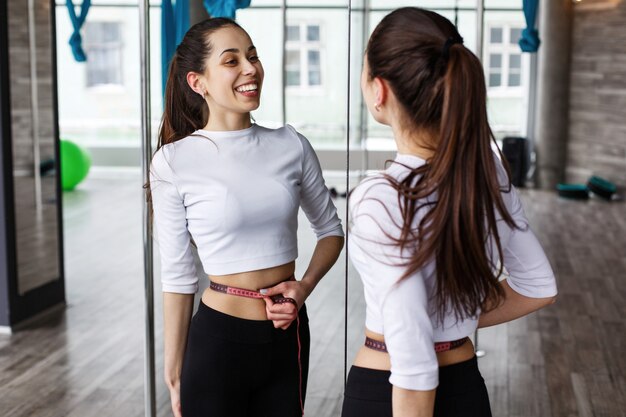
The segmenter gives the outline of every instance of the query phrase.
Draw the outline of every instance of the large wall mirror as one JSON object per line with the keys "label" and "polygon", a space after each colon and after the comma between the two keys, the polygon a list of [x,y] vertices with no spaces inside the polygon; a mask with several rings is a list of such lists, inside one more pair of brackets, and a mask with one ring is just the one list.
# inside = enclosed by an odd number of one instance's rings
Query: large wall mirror
{"label": "large wall mirror", "polygon": [[[252,0],[250,7],[237,11],[237,21],[250,33],[266,72],[260,108],[252,114],[256,122],[269,127],[290,123],[310,140],[321,162],[327,185],[336,191],[335,202],[346,230],[349,224],[346,195],[369,171],[384,169],[385,161],[394,157],[395,147],[390,129],[375,122],[364,107],[360,90],[360,78],[364,48],[370,33],[383,16],[397,7],[418,6],[433,9],[457,23],[468,47],[477,50],[478,0],[413,1],[353,0]],[[345,375],[363,341],[365,310],[361,282],[344,251],[339,260],[307,301],[310,320],[312,344],[305,414],[321,417],[337,416],[340,412]],[[138,72],[136,66],[114,76],[108,86],[91,86],[85,81],[89,88],[61,105],[67,120],[62,120],[64,131],[83,141],[92,153],[95,164],[114,165],[138,150],[139,126],[126,121],[139,119]],[[489,57],[490,113],[497,137],[525,131],[525,115],[522,111],[526,99],[523,90],[526,62],[510,48],[512,32],[524,26],[520,1],[491,0],[485,12],[484,42],[485,56]],[[136,64],[138,45],[132,36],[139,30],[136,24],[136,3],[129,0],[117,2],[95,1],[84,30],[88,33],[108,28],[117,36],[109,47],[121,50],[116,56],[120,61]],[[158,4],[150,4],[151,86],[152,132],[153,146],[161,113],[160,12]],[[168,415],[168,392],[161,378],[163,366],[162,311],[158,265],[158,248],[155,246],[155,339],[156,393],[159,415]],[[314,248],[315,239],[305,216],[300,215],[299,254],[296,275],[303,274]],[[87,125],[81,117],[86,112],[111,114],[106,132],[102,126]],[[60,74],[61,81],[69,86],[76,77],[69,70]],[[105,150],[119,149],[117,161],[107,157]],[[208,285],[199,263],[197,269],[202,278],[200,292]],[[87,48],[91,47],[90,34],[86,39]],[[82,105],[94,101],[94,107]]]}
{"label": "large wall mirror", "polygon": [[[52,37],[44,35],[51,32],[52,18],[48,9],[40,5],[25,13],[28,1],[9,5],[9,29],[9,43],[20,46],[11,49],[12,54],[10,62],[14,191],[15,201],[15,220],[17,251],[17,282],[19,295],[60,279],[60,226],[58,176],[55,140],[56,136],[55,107],[52,85],[53,72]],[[19,42],[20,36],[29,39],[28,43]]]}
{"label": "large wall mirror", "polygon": [[53,305],[64,301],[60,187],[58,164],[58,139],[56,93],[55,19],[48,0],[28,1],[7,3],[8,39],[8,60],[1,63],[8,74],[8,94],[3,93],[3,103],[9,110],[10,133],[4,139],[5,177],[11,180],[4,197],[9,205],[6,218],[11,250],[8,262],[9,271],[8,306],[4,307],[9,313],[8,325],[12,326]]}
{"label": "large wall mirror", "polygon": [[[387,161],[395,156],[395,146],[390,129],[375,122],[364,106],[360,89],[360,79],[364,49],[371,31],[384,16],[396,7],[419,6],[437,11],[456,23],[469,48],[477,51],[478,5],[476,0],[419,1],[337,0],[256,0],[250,7],[237,12],[237,21],[249,32],[264,65],[265,77],[261,107],[252,114],[258,124],[274,127],[288,122],[307,137],[318,154],[328,186],[336,191],[335,203],[347,231],[349,223],[346,194],[370,171],[384,169]],[[344,250],[340,259],[307,301],[311,328],[311,355],[305,414],[323,417],[339,416],[343,395],[344,379],[357,351],[363,345],[365,306],[361,282]],[[498,138],[514,133],[523,134],[525,127],[525,69],[528,64],[509,44],[514,44],[511,32],[524,26],[521,2],[500,1],[492,0],[484,12],[485,56],[491,57],[490,116]],[[303,273],[314,248],[315,240],[305,216],[301,214],[299,234],[299,256],[296,275]],[[157,333],[157,375],[160,375],[162,338]],[[157,380],[157,398],[165,398],[167,394]],[[157,293],[156,326],[160,326],[161,312]],[[498,32],[507,38],[498,41]]]}

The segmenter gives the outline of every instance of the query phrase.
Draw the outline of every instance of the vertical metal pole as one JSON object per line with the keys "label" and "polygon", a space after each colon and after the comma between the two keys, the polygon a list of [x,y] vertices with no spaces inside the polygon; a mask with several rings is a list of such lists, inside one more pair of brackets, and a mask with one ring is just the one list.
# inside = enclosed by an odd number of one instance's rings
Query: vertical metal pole
{"label": "vertical metal pole", "polygon": [[[346,223],[348,222],[349,208],[349,189],[350,183],[349,179],[350,165],[350,135],[351,95],[351,40],[352,18],[352,0],[348,0],[348,45],[347,88],[346,131],[347,132],[346,141],[346,208],[345,215]],[[344,316],[344,390],[347,379],[347,368],[348,364],[347,357],[348,327],[348,295],[349,283],[348,274],[349,268],[348,261],[349,257],[348,248],[348,242],[349,236],[346,234],[345,249],[345,269]]]}
{"label": "vertical metal pole", "polygon": [[477,6],[477,17],[476,40],[476,54],[480,61],[483,61],[484,25],[484,13],[485,9],[484,4],[484,0],[479,0]]}
{"label": "vertical metal pole", "polygon": [[42,192],[40,166],[41,161],[40,150],[40,138],[39,133],[40,129],[39,106],[38,88],[37,67],[36,42],[35,11],[35,7],[34,0],[28,0],[28,21],[29,43],[30,66],[31,102],[31,124],[33,143],[33,171],[35,191],[35,205],[38,219],[42,214]]}
{"label": "vertical metal pole", "polygon": [[[477,16],[476,49],[476,55],[482,63],[483,61],[483,56],[484,22],[484,13],[485,9],[484,4],[484,0],[479,0],[477,7]],[[485,356],[485,351],[479,348],[478,340],[478,328],[474,335],[474,341],[475,353],[478,358]]]}
{"label": "vertical metal pole", "polygon": [[287,50],[286,46],[287,38],[287,0],[283,0],[281,5],[282,21],[282,60],[281,83],[281,106],[282,104],[281,111],[282,123],[284,126],[287,122],[286,109],[286,60]]}
{"label": "vertical metal pole", "polygon": [[527,118],[526,125],[527,151],[531,157],[531,166],[527,176],[534,180],[535,169],[533,156],[534,154],[536,118],[537,86],[538,53],[534,52],[529,54],[530,58],[529,78]]}
{"label": "vertical metal pole", "polygon": [[[145,379],[144,383],[145,403],[145,417],[156,417],[155,373],[154,324],[153,257],[151,206],[144,199],[143,208],[143,236],[144,258],[145,308]],[[150,89],[150,59],[149,0],[139,0],[139,19],[141,87],[141,110],[142,166],[144,184],[149,180],[149,170],[152,153],[151,138]]]}

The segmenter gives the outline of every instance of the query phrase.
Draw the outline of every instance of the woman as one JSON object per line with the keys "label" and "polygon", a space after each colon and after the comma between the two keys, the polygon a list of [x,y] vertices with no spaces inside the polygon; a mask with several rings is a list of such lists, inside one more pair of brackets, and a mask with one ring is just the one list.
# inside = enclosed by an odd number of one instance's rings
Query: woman
{"label": "woman", "polygon": [[[309,142],[289,126],[272,130],[251,123],[250,112],[258,108],[263,79],[263,68],[248,34],[231,19],[215,18],[196,24],[188,31],[173,57],[166,86],[165,107],[157,151],[152,159],[150,188],[161,258],[161,274],[164,297],[165,376],[175,416],[256,416],[302,416],[308,366],[309,335],[304,301],[336,260],[343,245],[343,230],[321,174],[319,163]],[[300,281],[295,280],[297,213],[301,205],[319,239],[308,268]],[[211,280],[210,288],[204,291],[198,312],[191,318],[194,294],[198,287],[191,247],[196,246],[205,271]]]}
{"label": "woman", "polygon": [[[399,153],[387,170],[363,181],[353,193],[350,202],[351,216],[350,257],[363,281],[366,301],[366,343],[358,353],[348,378],[342,415],[363,417],[454,416],[482,417],[491,415],[486,388],[477,366],[473,345],[468,338],[477,328],[510,321],[552,303],[556,294],[555,279],[545,254],[528,226],[519,198],[499,160],[491,150],[492,134],[487,121],[485,81],[481,63],[463,44],[460,34],[448,20],[435,13],[415,8],[402,8],[387,15],[372,33],[365,56],[361,85],[367,108],[376,120],[391,127]],[[502,265],[511,276],[501,282]]]}

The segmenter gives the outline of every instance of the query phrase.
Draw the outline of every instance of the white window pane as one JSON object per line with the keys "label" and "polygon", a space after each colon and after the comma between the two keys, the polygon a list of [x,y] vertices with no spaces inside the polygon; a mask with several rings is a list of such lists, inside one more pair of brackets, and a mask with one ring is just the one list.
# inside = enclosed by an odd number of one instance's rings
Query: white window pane
{"label": "white window pane", "polygon": [[317,86],[321,85],[321,75],[320,71],[316,70],[309,70],[308,74],[309,78],[309,85],[312,86]]}
{"label": "white window pane", "polygon": [[122,54],[121,31],[121,23],[112,21],[106,22],[86,22],[85,31],[85,45],[87,57],[86,67],[87,75],[87,86],[95,86],[105,84],[121,84],[122,80],[121,73],[121,58]]}
{"label": "white window pane", "polygon": [[511,28],[510,31],[510,43],[513,44],[517,44],[521,38],[522,34],[522,29],[520,28]]}
{"label": "white window pane", "polygon": [[495,44],[501,44],[502,42],[503,33],[503,29],[499,27],[494,27],[490,29],[490,43]]}
{"label": "white window pane", "polygon": [[501,86],[501,74],[499,73],[490,73],[489,76],[489,87],[496,87]]}
{"label": "white window pane", "polygon": [[502,66],[502,55],[500,54],[490,54],[489,57],[489,67],[492,68],[501,68]]}
{"label": "white window pane", "polygon": [[286,61],[286,65],[291,68],[296,68],[297,70],[300,66],[300,51],[298,50],[289,50],[291,51],[287,51]]}
{"label": "white window pane", "polygon": [[112,22],[107,22],[102,25],[102,42],[119,42],[120,38],[120,24]]}
{"label": "white window pane", "polygon": [[510,73],[508,79],[508,85],[511,87],[516,87],[521,86],[521,77],[519,73]]}
{"label": "white window pane", "polygon": [[512,69],[518,69],[518,71],[521,67],[521,54],[511,54],[509,58],[509,68]]}
{"label": "white window pane", "polygon": [[98,43],[119,42],[121,39],[121,22],[97,22],[86,22],[85,27],[85,42],[93,44]]}
{"label": "white window pane", "polygon": [[319,41],[320,39],[320,30],[319,26],[315,25],[311,25],[307,27],[307,40],[310,41]]}
{"label": "white window pane", "polygon": [[286,85],[289,86],[299,86],[300,84],[300,71],[290,71],[289,69],[286,73],[287,77],[286,78]]}
{"label": "white window pane", "polygon": [[86,22],[85,26],[84,39],[87,44],[96,43],[100,41],[100,22]]}
{"label": "white window pane", "polygon": [[320,52],[317,50],[309,50],[308,53],[308,62],[310,67],[319,67],[320,65]]}
{"label": "white window pane", "polygon": [[300,37],[300,30],[299,26],[287,26],[287,41],[299,41]]}

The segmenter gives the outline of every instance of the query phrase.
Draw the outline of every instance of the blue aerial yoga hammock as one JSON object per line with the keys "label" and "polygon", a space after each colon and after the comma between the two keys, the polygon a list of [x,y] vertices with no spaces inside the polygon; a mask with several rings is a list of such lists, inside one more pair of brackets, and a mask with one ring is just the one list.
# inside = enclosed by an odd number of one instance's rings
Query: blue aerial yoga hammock
{"label": "blue aerial yoga hammock", "polygon": [[204,0],[204,5],[211,17],[225,17],[235,19],[236,11],[238,9],[248,8],[250,4],[250,0]]}
{"label": "blue aerial yoga hammock", "polygon": [[172,0],[162,0],[161,7],[162,16],[161,37],[162,73],[162,90],[164,93],[171,59],[175,51],[177,46],[182,40],[190,25],[189,6],[189,0],[176,0],[175,6],[172,6]]}
{"label": "blue aerial yoga hammock", "polygon": [[80,30],[86,19],[88,11],[91,5],[91,0],[83,0],[81,7],[80,15],[76,16],[75,8],[72,0],[66,0],[66,5],[69,13],[70,19],[74,29],[69,41],[72,51],[74,57],[77,62],[85,62],[87,59],[86,55],[82,47],[82,38],[80,34]]}
{"label": "blue aerial yoga hammock", "polygon": [[523,52],[535,52],[539,49],[540,41],[538,31],[535,27],[537,11],[539,2],[539,0],[523,0],[523,10],[527,27],[522,32],[522,37],[519,41],[519,44]]}

